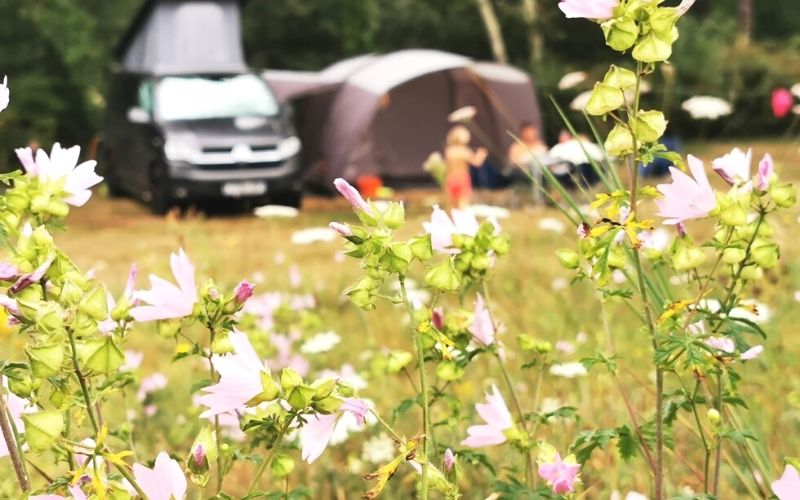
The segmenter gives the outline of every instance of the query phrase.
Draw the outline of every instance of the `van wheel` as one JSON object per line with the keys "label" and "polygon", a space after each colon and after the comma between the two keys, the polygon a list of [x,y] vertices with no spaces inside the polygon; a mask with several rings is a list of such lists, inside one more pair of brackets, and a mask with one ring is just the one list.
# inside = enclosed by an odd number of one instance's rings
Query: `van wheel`
{"label": "van wheel", "polygon": [[295,208],[299,209],[302,206],[303,194],[302,190],[291,190],[278,193],[271,197],[271,203],[273,204]]}
{"label": "van wheel", "polygon": [[172,208],[173,202],[171,194],[171,180],[167,170],[164,165],[157,164],[151,167],[149,179],[150,184],[149,189],[150,193],[149,202],[149,206],[152,213],[158,215],[164,215]]}

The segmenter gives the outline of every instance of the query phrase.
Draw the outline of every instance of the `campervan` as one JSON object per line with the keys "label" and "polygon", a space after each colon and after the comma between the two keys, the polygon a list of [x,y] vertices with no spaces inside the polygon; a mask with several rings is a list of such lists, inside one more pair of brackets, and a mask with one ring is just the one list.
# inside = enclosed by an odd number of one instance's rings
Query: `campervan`
{"label": "campervan", "polygon": [[299,206],[303,197],[299,157],[301,145],[295,134],[287,108],[279,104],[269,86],[259,75],[249,70],[243,60],[239,30],[239,1],[151,0],[146,3],[120,47],[118,64],[111,79],[101,151],[101,162],[110,193],[140,196],[157,213],[164,213],[173,205],[212,199],[231,199]]}

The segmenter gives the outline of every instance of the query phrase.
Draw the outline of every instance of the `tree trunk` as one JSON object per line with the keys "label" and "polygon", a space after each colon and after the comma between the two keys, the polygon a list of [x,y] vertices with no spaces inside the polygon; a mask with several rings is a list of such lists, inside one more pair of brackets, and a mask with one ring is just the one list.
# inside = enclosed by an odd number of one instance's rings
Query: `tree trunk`
{"label": "tree trunk", "polygon": [[753,22],[753,0],[738,0],[737,12],[739,33],[738,32],[739,41],[742,46],[749,46],[752,34]]}
{"label": "tree trunk", "polygon": [[486,29],[494,59],[498,62],[506,64],[508,60],[506,48],[502,33],[501,27],[492,4],[491,0],[476,0],[482,18]]}
{"label": "tree trunk", "polygon": [[543,54],[543,47],[544,43],[541,30],[538,25],[539,9],[538,0],[522,0],[522,14],[525,22],[529,46],[530,62],[532,70],[536,68],[542,63]]}

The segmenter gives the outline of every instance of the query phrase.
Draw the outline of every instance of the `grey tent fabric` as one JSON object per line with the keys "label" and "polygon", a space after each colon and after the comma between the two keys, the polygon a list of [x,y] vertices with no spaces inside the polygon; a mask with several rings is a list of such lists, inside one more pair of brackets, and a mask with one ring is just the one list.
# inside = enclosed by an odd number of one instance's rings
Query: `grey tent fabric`
{"label": "grey tent fabric", "polygon": [[241,6],[239,0],[149,0],[144,6],[118,51],[119,60],[123,71],[162,74],[220,73],[233,73],[247,71],[247,66],[244,59],[241,32]]}
{"label": "grey tent fabric", "polygon": [[402,50],[381,56],[368,55],[341,62],[317,74],[267,71],[264,76],[274,88],[282,85],[288,89],[284,93],[294,106],[298,125],[298,134],[303,142],[307,182],[329,190],[334,177],[342,177],[353,180],[362,175],[378,175],[391,185],[431,182],[431,178],[421,167],[430,152],[442,150],[446,133],[452,124],[448,122],[448,114],[468,104],[478,110],[474,123],[473,145],[488,147],[495,164],[504,164],[507,150],[513,139],[509,132],[516,132],[521,122],[526,121],[541,125],[541,117],[533,83],[529,75],[511,66],[473,61],[463,56],[432,50]]}

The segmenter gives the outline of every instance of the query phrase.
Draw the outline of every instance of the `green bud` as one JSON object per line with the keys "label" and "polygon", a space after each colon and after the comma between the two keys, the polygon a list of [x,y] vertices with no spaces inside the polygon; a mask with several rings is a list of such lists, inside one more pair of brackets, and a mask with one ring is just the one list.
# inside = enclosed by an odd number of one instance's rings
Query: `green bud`
{"label": "green bud", "polygon": [[605,148],[610,155],[620,157],[633,152],[634,139],[629,128],[621,124],[616,124],[615,126],[609,134],[604,144]]}
{"label": "green bud", "polygon": [[296,387],[304,383],[303,379],[296,371],[289,367],[282,369],[280,379],[280,383],[282,388],[287,392]]}
{"label": "green bud", "polygon": [[405,212],[403,202],[390,202],[388,206],[381,217],[384,224],[391,229],[398,229],[405,223]]}
{"label": "green bud", "polygon": [[663,135],[667,126],[667,121],[661,111],[643,111],[638,113],[635,123],[635,130],[639,141],[646,143],[653,143],[659,140]]}
{"label": "green bud", "polygon": [[527,352],[531,352],[535,350],[537,341],[533,336],[526,334],[519,334],[517,337],[518,342],[522,350]]}
{"label": "green bud", "polygon": [[683,246],[676,251],[673,257],[673,267],[680,272],[685,272],[700,266],[705,262],[706,258],[705,252],[700,248],[687,246]]}
{"label": "green bud", "polygon": [[606,42],[608,46],[617,51],[622,52],[626,51],[634,45],[639,35],[639,27],[633,19],[627,18],[619,18],[606,21],[601,26],[604,33]]}
{"label": "green bud", "polygon": [[315,381],[312,386],[315,390],[314,396],[314,400],[320,400],[329,397],[333,392],[337,384],[336,379],[331,378],[329,379],[323,379]]}
{"label": "green bud", "polygon": [[355,396],[355,389],[348,383],[339,381],[337,384],[337,392],[343,397],[351,397]]}
{"label": "green bud", "polygon": [[456,233],[451,236],[451,242],[453,247],[461,249],[465,247],[467,242],[471,239],[459,233]]}
{"label": "green bud", "polygon": [[454,361],[441,361],[436,368],[436,373],[437,377],[445,381],[450,382],[458,380],[464,376],[465,372],[464,368],[460,366]]}
{"label": "green bud", "polygon": [[510,246],[510,239],[508,235],[502,234],[494,237],[491,241],[490,246],[493,251],[499,256],[505,255],[509,252]]}
{"label": "green bud", "polygon": [[73,282],[68,280],[64,282],[59,295],[59,301],[64,304],[69,305],[76,305],[83,295],[83,290],[77,285]]}
{"label": "green bud", "polygon": [[733,247],[729,247],[723,251],[722,260],[725,264],[731,265],[740,263],[745,259],[746,255],[745,250],[738,248]]}
{"label": "green bud", "polygon": [[30,199],[26,193],[18,189],[12,189],[7,192],[5,196],[6,207],[12,211],[18,213],[22,213],[29,207]]}
{"label": "green bud", "polygon": [[108,318],[108,305],[107,292],[103,286],[97,286],[83,299],[79,305],[79,310],[97,321],[102,321]]}
{"label": "green bud", "polygon": [[484,255],[477,255],[472,259],[471,264],[471,268],[475,270],[480,272],[485,271],[489,269],[491,263],[491,259],[487,255],[483,254]]}
{"label": "green bud", "polygon": [[600,82],[596,83],[590,98],[586,106],[586,112],[591,115],[596,116],[601,116],[618,109],[624,104],[624,97],[623,92],[618,88]]}
{"label": "green bud", "polygon": [[751,250],[751,255],[756,264],[765,269],[769,269],[776,266],[780,257],[780,253],[778,245],[769,241],[761,239],[756,239],[753,243]]}
{"label": "green bud", "polygon": [[292,457],[286,454],[278,453],[273,459],[270,467],[273,477],[278,478],[283,478],[289,476],[295,468],[295,463]]}
{"label": "green bud", "polygon": [[50,196],[45,193],[35,193],[31,199],[30,207],[32,212],[37,213],[46,213],[47,209],[50,202]]}
{"label": "green bud", "polygon": [[157,331],[159,336],[166,339],[175,338],[181,329],[182,323],[181,319],[171,319],[167,320],[161,320],[157,322]]}
{"label": "green bud", "polygon": [[26,348],[26,353],[29,359],[32,373],[36,378],[44,378],[58,374],[61,370],[62,365],[64,358],[64,351],[61,343],[48,345],[34,346]]}
{"label": "green bud", "polygon": [[425,283],[438,290],[448,292],[453,292],[458,290],[461,284],[461,277],[457,272],[454,266],[453,260],[448,258],[443,261],[439,264],[431,268],[425,275]]}
{"label": "green bud", "polygon": [[465,273],[470,269],[472,260],[474,256],[473,252],[469,251],[462,251],[454,257],[453,262],[454,267],[457,272],[461,273]]}
{"label": "green bud", "polygon": [[633,50],[632,55],[635,60],[645,63],[653,63],[665,61],[672,55],[672,42],[665,39],[653,32],[645,36],[643,40],[638,43]]}
{"label": "green bud", "polygon": [[308,407],[312,402],[313,396],[315,392],[313,388],[307,385],[298,385],[287,391],[288,395],[286,400],[293,409],[298,410],[302,410]]}
{"label": "green bud", "polygon": [[408,241],[410,248],[414,257],[423,262],[432,258],[433,254],[431,239],[430,235],[423,236],[415,237]]}
{"label": "green bud", "polygon": [[63,430],[64,424],[64,420],[62,414],[56,410],[50,410],[34,413],[23,414],[22,418],[25,424],[25,437],[30,449],[36,452],[44,451],[51,447]]}
{"label": "green bud", "polygon": [[60,307],[54,303],[40,303],[36,316],[37,318],[37,325],[40,331],[50,335],[59,336],[64,333],[63,313]]}
{"label": "green bud", "polygon": [[211,465],[217,458],[219,452],[215,436],[209,427],[204,427],[200,432],[192,445],[190,453],[186,460],[186,468],[190,473],[193,484],[202,487],[206,485],[209,478]]}
{"label": "green bud", "polygon": [[54,199],[50,199],[43,209],[42,212],[50,214],[55,217],[62,218],[66,217],[69,213],[69,205],[61,200]]}
{"label": "green bud", "polygon": [[394,243],[386,249],[385,253],[381,257],[380,261],[381,265],[391,272],[396,273],[403,273],[407,271],[411,261],[414,257],[410,247],[404,243]]}
{"label": "green bud", "polygon": [[22,398],[27,398],[32,394],[34,390],[38,388],[38,383],[26,373],[15,373],[15,376],[7,376],[8,386],[9,390],[14,394]]}
{"label": "green bud", "polygon": [[750,281],[758,281],[762,279],[764,275],[764,270],[754,265],[750,265],[742,268],[740,275],[742,279]]}
{"label": "green bud", "polygon": [[636,75],[633,71],[613,65],[611,65],[604,78],[603,84],[623,90],[634,88],[636,84]]}
{"label": "green bud", "polygon": [[777,205],[782,208],[791,208],[796,202],[796,192],[794,186],[791,184],[785,183],[787,184],[774,184],[770,186],[769,191],[770,196],[775,203]]}
{"label": "green bud", "polygon": [[91,370],[98,373],[110,374],[118,369],[124,361],[124,354],[118,345],[114,342],[113,338],[109,336],[102,339],[95,339],[84,341],[79,350],[81,357],[84,361],[84,365]]}
{"label": "green bud", "polygon": [[577,269],[580,264],[580,257],[575,251],[568,249],[558,249],[555,253],[560,263],[564,268],[569,269]]}
{"label": "green bud", "polygon": [[330,396],[319,400],[313,403],[313,408],[319,412],[323,414],[331,414],[337,411],[341,407],[344,402],[343,400],[337,397]]}
{"label": "green bud", "polygon": [[679,18],[679,12],[674,8],[660,8],[650,15],[649,22],[650,26],[653,31],[667,39],[672,36],[672,32]]}
{"label": "green bud", "polygon": [[735,227],[747,225],[748,221],[748,215],[746,210],[738,203],[730,200],[726,195],[719,193],[718,195],[719,219],[721,223],[727,226]]}
{"label": "green bud", "polygon": [[389,374],[397,374],[413,360],[412,354],[408,352],[399,350],[389,351],[387,358],[387,364],[386,369]]}
{"label": "green bud", "polygon": [[707,417],[708,421],[712,427],[717,427],[721,421],[721,413],[716,409],[712,408],[707,411]]}
{"label": "green bud", "polygon": [[220,355],[228,354],[234,352],[233,346],[230,341],[230,337],[227,335],[216,335],[211,345],[211,350],[213,354]]}

